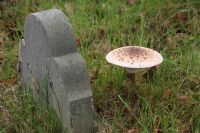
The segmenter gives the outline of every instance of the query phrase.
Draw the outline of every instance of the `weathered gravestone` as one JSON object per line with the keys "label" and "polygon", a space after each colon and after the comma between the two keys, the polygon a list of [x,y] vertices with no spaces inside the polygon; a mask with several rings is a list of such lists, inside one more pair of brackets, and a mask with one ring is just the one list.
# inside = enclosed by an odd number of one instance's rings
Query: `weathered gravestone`
{"label": "weathered gravestone", "polygon": [[24,39],[21,40],[19,51],[19,59],[21,78],[21,82],[22,86],[29,86],[32,88],[34,95],[39,97],[43,97],[45,91],[42,85],[45,78],[49,84],[48,95],[48,99],[50,104],[56,111],[58,116],[61,118],[64,129],[65,127],[69,132],[76,133],[87,133],[94,132],[94,112],[92,94],[90,89],[89,79],[85,63],[83,59],[77,51],[75,38],[73,33],[72,28],[66,16],[60,11],[56,9],[49,10],[31,14],[27,16],[25,24]]}

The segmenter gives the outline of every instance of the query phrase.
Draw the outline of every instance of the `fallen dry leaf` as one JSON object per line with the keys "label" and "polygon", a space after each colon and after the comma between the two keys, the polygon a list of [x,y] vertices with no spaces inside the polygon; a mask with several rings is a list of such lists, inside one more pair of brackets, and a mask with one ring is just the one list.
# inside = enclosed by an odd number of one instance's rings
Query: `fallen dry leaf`
{"label": "fallen dry leaf", "polygon": [[165,97],[169,97],[171,94],[171,90],[167,89],[163,92],[165,93],[162,95]]}
{"label": "fallen dry leaf", "polygon": [[178,99],[181,104],[184,104],[186,102],[187,98],[186,96],[178,96]]}
{"label": "fallen dry leaf", "polygon": [[180,23],[181,22],[182,23],[186,21],[188,17],[187,14],[187,12],[179,12],[177,15],[177,17]]}
{"label": "fallen dry leaf", "polygon": [[132,5],[136,3],[138,1],[136,0],[128,0],[128,4]]}
{"label": "fallen dry leaf", "polygon": [[152,133],[162,133],[162,130],[160,129],[153,129]]}
{"label": "fallen dry leaf", "polygon": [[18,81],[17,77],[11,77],[11,78],[4,80],[0,80],[0,85],[3,85],[4,86],[17,84],[17,80]]}
{"label": "fallen dry leaf", "polygon": [[76,44],[78,48],[80,45],[80,40],[81,42],[80,38],[76,38]]}

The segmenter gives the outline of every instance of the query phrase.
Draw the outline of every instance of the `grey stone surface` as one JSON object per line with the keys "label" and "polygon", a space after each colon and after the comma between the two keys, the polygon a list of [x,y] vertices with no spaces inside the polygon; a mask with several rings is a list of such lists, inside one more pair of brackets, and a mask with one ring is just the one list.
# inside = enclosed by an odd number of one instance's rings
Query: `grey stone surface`
{"label": "grey stone surface", "polygon": [[72,29],[71,25],[68,21],[67,17],[60,11],[56,9],[52,9],[50,10],[44,11],[31,14],[27,16],[25,24],[24,39],[20,42],[19,53],[19,66],[22,86],[27,86],[31,87],[35,96],[42,97],[44,96],[46,91],[44,90],[43,83],[44,79],[47,79],[49,85],[48,90],[48,99],[50,104],[56,111],[62,122],[64,128],[67,128],[68,131],[72,133],[87,133],[94,132],[94,112],[92,94],[89,82],[89,79],[87,70],[86,65],[84,60],[77,51],[75,38]]}

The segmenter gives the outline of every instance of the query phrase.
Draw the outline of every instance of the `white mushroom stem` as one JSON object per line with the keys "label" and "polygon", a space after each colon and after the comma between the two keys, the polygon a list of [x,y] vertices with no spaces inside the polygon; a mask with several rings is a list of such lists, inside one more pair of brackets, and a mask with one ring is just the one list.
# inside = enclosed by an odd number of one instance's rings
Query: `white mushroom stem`
{"label": "white mushroom stem", "polygon": [[130,80],[133,84],[135,87],[136,83],[135,76],[136,69],[127,69],[127,75]]}

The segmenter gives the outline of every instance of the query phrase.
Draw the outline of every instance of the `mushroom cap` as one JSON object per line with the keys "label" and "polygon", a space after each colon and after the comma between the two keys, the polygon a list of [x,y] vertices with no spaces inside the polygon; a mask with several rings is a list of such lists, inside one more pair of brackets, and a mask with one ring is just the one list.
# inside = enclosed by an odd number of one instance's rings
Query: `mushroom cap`
{"label": "mushroom cap", "polygon": [[110,63],[119,66],[124,67],[130,69],[145,68],[149,68],[155,66],[159,64],[163,61],[163,58],[161,54],[154,50],[148,48],[137,46],[126,46],[124,47],[118,48],[111,51],[106,55],[106,60]]}

